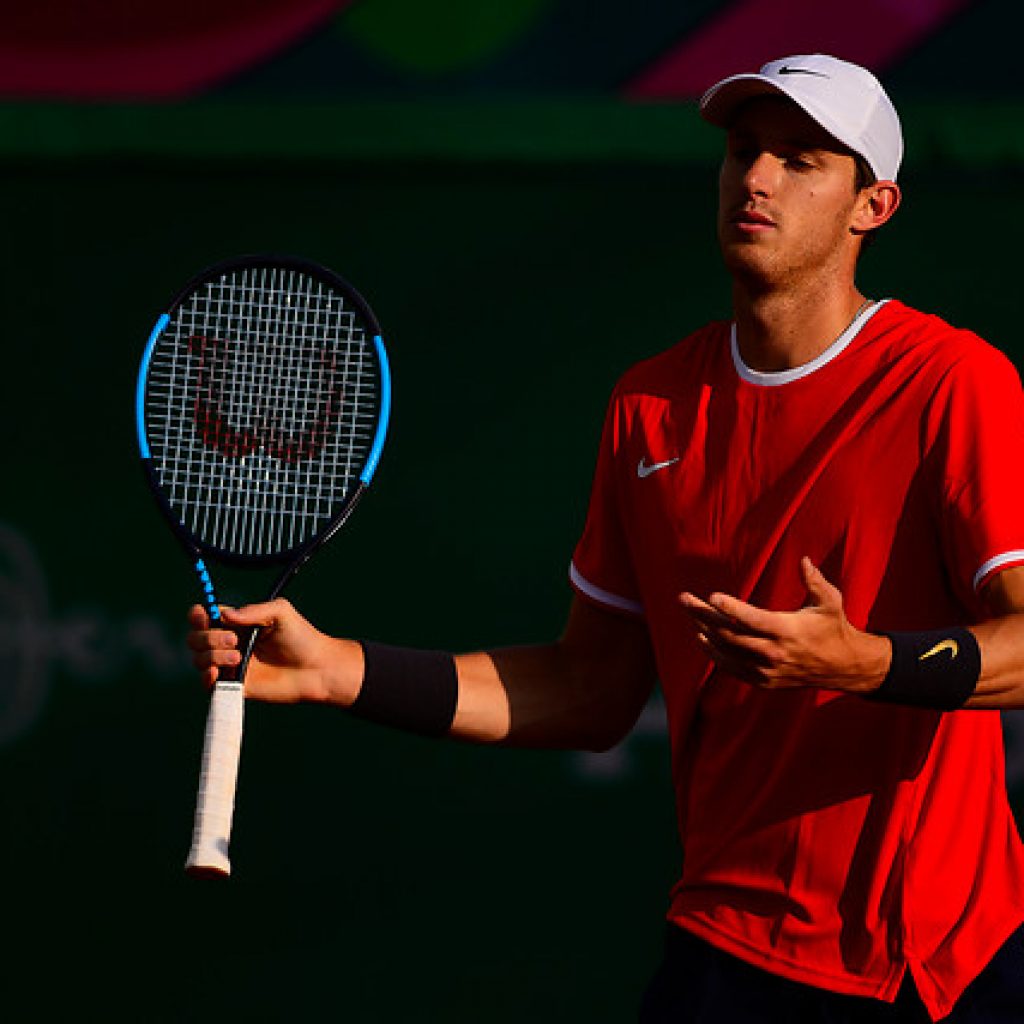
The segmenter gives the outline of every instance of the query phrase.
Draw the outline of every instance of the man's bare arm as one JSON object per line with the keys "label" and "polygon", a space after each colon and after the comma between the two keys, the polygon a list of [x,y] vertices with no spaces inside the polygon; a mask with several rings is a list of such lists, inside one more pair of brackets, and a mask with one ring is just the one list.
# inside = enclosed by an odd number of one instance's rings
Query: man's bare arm
{"label": "man's bare arm", "polygon": [[971,628],[979,643],[982,656],[982,670],[978,685],[965,707],[1001,709],[1024,708],[1024,566],[1015,566],[997,573],[986,584],[981,595],[992,618]]}
{"label": "man's bare arm", "polygon": [[[562,636],[551,644],[476,652],[455,657],[460,693],[450,736],[470,741],[520,746],[595,750],[608,749],[628,733],[652,690],[655,677],[654,660],[645,623],[609,612],[576,597]],[[317,630],[285,600],[223,611],[227,625],[261,627],[260,640],[246,674],[246,695],[250,698],[276,702],[310,701],[349,707],[358,695],[363,673],[362,647],[353,641],[331,637]],[[239,661],[235,636],[229,630],[211,629],[201,606],[191,608],[189,641],[195,663],[208,686],[215,681],[218,668]]]}
{"label": "man's bare arm", "polygon": [[642,621],[607,612],[578,597],[573,601],[564,634],[555,644],[507,649],[458,656],[459,700],[452,735],[471,740],[527,746],[604,750],[621,740],[632,727],[651,692],[656,674],[646,625]]}

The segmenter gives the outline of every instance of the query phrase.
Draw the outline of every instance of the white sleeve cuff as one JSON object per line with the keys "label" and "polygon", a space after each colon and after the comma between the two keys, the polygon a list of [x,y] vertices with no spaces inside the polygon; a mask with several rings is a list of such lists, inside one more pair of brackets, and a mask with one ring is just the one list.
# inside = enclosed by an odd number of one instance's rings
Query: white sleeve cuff
{"label": "white sleeve cuff", "polygon": [[1024,548],[1007,552],[989,559],[977,571],[973,579],[973,587],[976,593],[987,577],[997,570],[1012,564],[1024,564]]}
{"label": "white sleeve cuff", "polygon": [[643,616],[644,610],[641,604],[598,587],[586,579],[578,570],[574,563],[571,563],[569,573],[571,582],[575,588],[587,597],[596,602],[617,610],[624,611]]}

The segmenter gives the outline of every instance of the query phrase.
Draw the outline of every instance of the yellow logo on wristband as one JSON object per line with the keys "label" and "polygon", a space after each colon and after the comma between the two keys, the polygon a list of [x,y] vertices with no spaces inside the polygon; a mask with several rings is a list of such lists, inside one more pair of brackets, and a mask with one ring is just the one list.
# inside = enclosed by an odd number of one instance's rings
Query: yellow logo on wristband
{"label": "yellow logo on wristband", "polygon": [[938,654],[945,650],[951,651],[951,660],[956,658],[959,650],[957,642],[952,639],[946,639],[937,644],[931,649],[919,657],[919,662]]}

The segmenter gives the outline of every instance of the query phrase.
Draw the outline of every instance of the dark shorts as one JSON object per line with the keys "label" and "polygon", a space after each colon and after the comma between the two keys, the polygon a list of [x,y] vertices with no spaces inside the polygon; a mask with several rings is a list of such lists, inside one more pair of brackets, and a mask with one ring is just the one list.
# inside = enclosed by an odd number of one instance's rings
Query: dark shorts
{"label": "dark shorts", "polygon": [[[668,926],[664,958],[642,999],[639,1024],[928,1024],[930,1019],[908,973],[894,1004],[870,998],[840,994],[795,982],[762,970],[717,949],[676,926]],[[969,985],[943,1024],[1024,1024],[1024,926],[1012,935],[982,973]]]}

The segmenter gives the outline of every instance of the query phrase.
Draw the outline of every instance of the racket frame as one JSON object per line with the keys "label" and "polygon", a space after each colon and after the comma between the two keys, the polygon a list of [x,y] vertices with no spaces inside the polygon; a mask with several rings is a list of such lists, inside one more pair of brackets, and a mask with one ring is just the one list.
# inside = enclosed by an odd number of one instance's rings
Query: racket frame
{"label": "racket frame", "polygon": [[[295,561],[294,569],[286,570],[276,587],[278,593],[305,561],[343,525],[357,501],[374,476],[384,444],[390,417],[391,393],[390,367],[379,323],[371,308],[351,284],[334,272],[316,263],[291,256],[258,254],[234,258],[212,265],[194,277],[173,296],[166,312],[161,314],[150,334],[141,362],[136,386],[135,407],[136,432],[147,481],[165,518],[194,560],[209,558],[233,567],[254,568]],[[377,360],[380,401],[377,430],[357,486],[324,529],[304,545],[271,554],[243,555],[201,541],[180,522],[163,493],[151,463],[151,457],[145,422],[145,386],[150,363],[157,344],[178,306],[201,285],[235,270],[256,269],[262,267],[295,270],[320,279],[333,288],[345,292],[371,329]]]}

